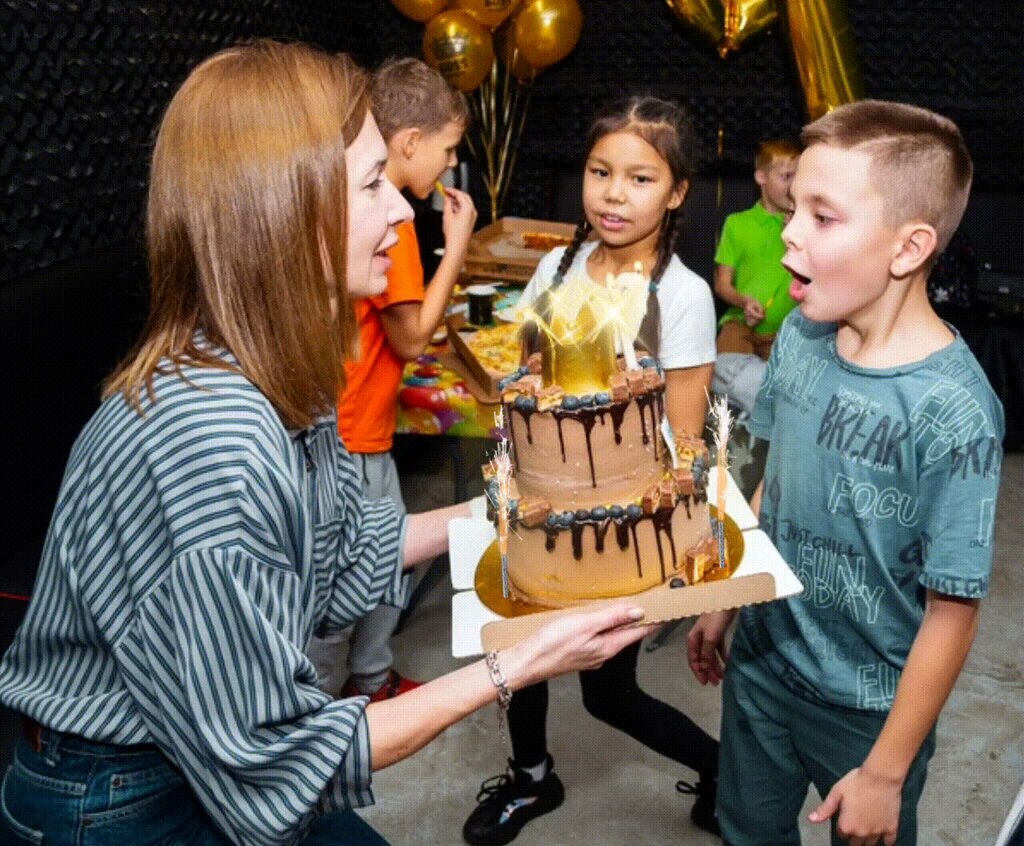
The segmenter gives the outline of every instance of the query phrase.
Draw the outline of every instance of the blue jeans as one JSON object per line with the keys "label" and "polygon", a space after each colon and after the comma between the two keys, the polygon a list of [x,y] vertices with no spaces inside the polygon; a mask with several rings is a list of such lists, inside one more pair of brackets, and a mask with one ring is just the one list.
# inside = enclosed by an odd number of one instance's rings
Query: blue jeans
{"label": "blue jeans", "polygon": [[[38,750],[25,739],[18,740],[14,761],[0,786],[0,841],[4,844],[43,844],[53,846],[227,846],[231,843],[210,820],[179,771],[153,746],[115,746],[43,729]],[[347,811],[320,816],[302,842],[308,846],[387,846],[387,842],[353,812]]]}

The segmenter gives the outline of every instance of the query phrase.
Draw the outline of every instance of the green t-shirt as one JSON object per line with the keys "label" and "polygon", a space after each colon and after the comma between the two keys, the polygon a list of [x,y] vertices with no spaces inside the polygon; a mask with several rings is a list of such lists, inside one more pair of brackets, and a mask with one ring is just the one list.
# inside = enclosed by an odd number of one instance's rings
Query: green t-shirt
{"label": "green t-shirt", "polygon": [[[734,287],[742,294],[755,297],[765,308],[765,319],[754,328],[757,334],[767,335],[775,333],[788,313],[795,307],[796,303],[789,295],[791,276],[780,263],[786,249],[781,236],[783,225],[782,215],[769,213],[759,201],[749,209],[729,215],[726,219],[715,258],[715,263],[731,267],[735,270]],[[743,308],[731,306],[720,320],[720,325],[732,320],[744,320]]]}

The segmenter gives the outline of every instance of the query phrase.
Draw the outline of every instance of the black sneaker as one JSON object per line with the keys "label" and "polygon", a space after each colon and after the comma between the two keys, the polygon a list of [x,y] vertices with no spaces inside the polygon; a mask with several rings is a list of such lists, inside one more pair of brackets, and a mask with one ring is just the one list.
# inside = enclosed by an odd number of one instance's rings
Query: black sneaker
{"label": "black sneaker", "polygon": [[676,785],[677,792],[687,795],[693,795],[697,797],[691,809],[691,820],[698,828],[720,837],[721,833],[715,811],[717,791],[717,778],[706,779],[701,778],[696,785],[682,780],[678,781]]}
{"label": "black sneaker", "polygon": [[478,806],[469,816],[463,827],[463,837],[470,846],[502,846],[511,842],[528,821],[556,809],[564,801],[564,787],[554,771],[552,758],[547,756],[547,775],[537,782],[526,772],[516,767],[510,758],[507,773],[490,778],[483,783],[477,797]]}

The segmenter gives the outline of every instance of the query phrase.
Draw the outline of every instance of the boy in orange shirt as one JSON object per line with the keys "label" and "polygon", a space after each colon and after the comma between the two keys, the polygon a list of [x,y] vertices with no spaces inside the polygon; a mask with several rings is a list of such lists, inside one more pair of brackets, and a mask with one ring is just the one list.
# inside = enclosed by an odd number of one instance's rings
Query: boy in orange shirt
{"label": "boy in orange shirt", "polygon": [[[472,199],[462,191],[446,187],[443,213],[444,255],[430,284],[425,289],[416,231],[411,221],[398,226],[399,241],[389,252],[388,289],[379,296],[353,303],[360,331],[361,353],[359,360],[346,366],[346,387],[338,402],[338,430],[362,477],[365,497],[393,499],[401,513],[405,511],[395,465],[390,452],[396,426],[398,390],[405,362],[422,353],[443,315],[462,266],[477,215]],[[375,72],[371,87],[374,114],[389,151],[385,175],[399,190],[406,189],[420,199],[427,199],[443,172],[457,164],[456,150],[469,120],[464,97],[449,85],[440,74],[422,62],[412,58],[388,61]],[[390,641],[402,609],[383,604],[353,626],[347,662],[349,677],[342,687],[336,673],[339,645],[337,639],[313,639],[309,651],[324,691],[345,696],[367,695],[374,701],[390,698],[419,685],[393,670]],[[362,190],[379,190],[375,183]]]}

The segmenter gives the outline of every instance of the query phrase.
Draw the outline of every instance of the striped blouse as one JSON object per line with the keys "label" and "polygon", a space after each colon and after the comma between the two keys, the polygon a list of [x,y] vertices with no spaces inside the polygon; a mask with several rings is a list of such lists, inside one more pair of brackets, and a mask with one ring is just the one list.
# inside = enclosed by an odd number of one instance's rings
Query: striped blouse
{"label": "striped blouse", "polygon": [[318,689],[315,669],[303,652],[312,634],[352,623],[380,603],[403,605],[409,584],[401,569],[404,525],[390,501],[364,501],[356,472],[330,418],[304,431],[288,431],[267,399],[239,373],[185,366],[183,379],[170,372],[155,379],[156,403],[145,400],[143,418],[118,395],[105,401],[78,437],[71,454],[47,538],[31,605],[0,667],[0,701],[53,729],[115,744],[156,743],[182,771],[207,812],[234,842],[248,844],[293,843],[317,813],[372,803],[370,751],[364,698],[335,701]]}

